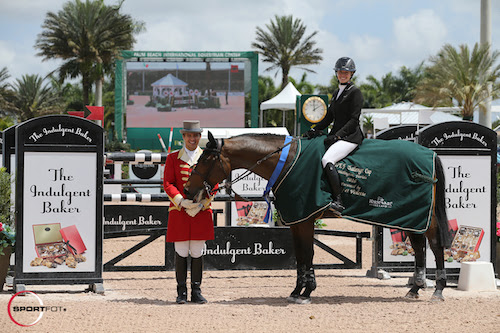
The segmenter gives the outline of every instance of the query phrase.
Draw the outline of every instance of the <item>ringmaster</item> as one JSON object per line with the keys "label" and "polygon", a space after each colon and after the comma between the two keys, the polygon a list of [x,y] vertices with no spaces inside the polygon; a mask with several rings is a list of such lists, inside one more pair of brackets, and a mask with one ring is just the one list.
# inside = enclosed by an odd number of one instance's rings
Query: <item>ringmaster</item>
{"label": "ringmaster", "polygon": [[197,203],[185,198],[183,190],[192,170],[202,153],[199,143],[202,131],[199,121],[183,121],[183,127],[180,131],[182,135],[184,143],[182,148],[168,155],[165,164],[163,186],[170,200],[168,223],[166,241],[174,243],[175,253],[175,269],[177,285],[177,294],[176,303],[181,304],[187,303],[187,268],[188,256],[191,256],[191,301],[200,304],[208,303],[201,293],[201,286],[203,270],[203,263],[202,250],[206,240],[214,240],[214,229],[212,213],[210,205],[212,198],[207,196]]}

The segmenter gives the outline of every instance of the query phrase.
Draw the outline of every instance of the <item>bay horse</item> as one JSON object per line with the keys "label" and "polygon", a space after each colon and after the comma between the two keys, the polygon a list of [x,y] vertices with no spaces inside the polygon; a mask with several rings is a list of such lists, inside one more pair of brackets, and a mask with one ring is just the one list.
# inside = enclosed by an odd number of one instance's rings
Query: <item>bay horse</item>
{"label": "bay horse", "polygon": [[[239,169],[247,169],[264,178],[269,180],[279,161],[279,154],[284,147],[285,136],[272,134],[245,134],[232,137],[228,139],[215,139],[209,131],[207,146],[195,167],[192,171],[184,190],[186,197],[196,202],[206,193],[213,192],[215,186],[228,178],[232,170]],[[449,246],[450,240],[446,240],[449,232],[448,223],[445,208],[445,195],[444,172],[438,157],[436,155],[436,180],[433,186],[435,192],[430,225],[425,233],[408,233],[415,255],[414,284],[408,292],[405,297],[413,299],[419,298],[418,290],[425,286],[425,236],[436,258],[436,287],[431,299],[433,301],[444,300],[442,292],[446,285],[446,273],[444,265],[444,246]],[[316,282],[313,264],[313,254],[314,222],[323,216],[324,212],[320,212],[302,222],[289,226],[292,234],[297,266],[297,274],[296,285],[287,300],[295,303],[306,304],[311,302],[311,294],[316,288]],[[280,176],[282,176],[291,164],[298,148],[297,137],[289,143],[289,152]]]}

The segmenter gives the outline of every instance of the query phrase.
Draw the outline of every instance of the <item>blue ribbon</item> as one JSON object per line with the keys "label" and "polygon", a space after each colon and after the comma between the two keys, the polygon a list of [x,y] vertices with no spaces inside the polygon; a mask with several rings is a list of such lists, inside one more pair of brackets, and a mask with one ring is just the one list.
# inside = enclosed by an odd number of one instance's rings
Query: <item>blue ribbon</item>
{"label": "blue ribbon", "polygon": [[293,138],[292,136],[285,136],[284,147],[280,154],[280,158],[268,182],[265,190],[263,195],[268,206],[264,220],[264,223],[268,223],[270,216],[271,207],[269,197],[269,193],[272,187],[275,183],[279,176],[287,159],[290,148],[289,144]]}

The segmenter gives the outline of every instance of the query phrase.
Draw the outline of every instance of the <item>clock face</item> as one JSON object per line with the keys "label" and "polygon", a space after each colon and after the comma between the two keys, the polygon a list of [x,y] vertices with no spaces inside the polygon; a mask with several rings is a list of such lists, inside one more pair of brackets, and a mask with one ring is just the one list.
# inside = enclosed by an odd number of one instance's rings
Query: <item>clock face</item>
{"label": "clock face", "polygon": [[326,115],[327,111],[327,107],[324,101],[320,97],[314,96],[308,98],[304,103],[302,108],[302,112],[306,120],[312,123],[316,123],[322,120]]}

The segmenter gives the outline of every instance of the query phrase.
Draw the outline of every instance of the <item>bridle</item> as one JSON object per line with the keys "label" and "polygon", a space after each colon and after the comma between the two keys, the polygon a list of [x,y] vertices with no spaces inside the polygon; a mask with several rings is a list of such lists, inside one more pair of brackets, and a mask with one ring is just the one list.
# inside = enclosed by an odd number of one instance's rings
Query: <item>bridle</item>
{"label": "bridle", "polygon": [[204,188],[207,194],[210,196],[216,195],[215,194],[222,189],[220,188],[214,189],[216,185],[212,185],[208,182],[208,178],[214,167],[217,159],[218,160],[223,171],[226,179],[228,178],[228,174],[225,169],[221,157],[221,151],[224,144],[224,140],[222,138],[221,141],[217,140],[217,147],[214,148],[208,147],[203,151],[211,155],[216,155],[214,160],[204,175],[203,175],[196,170],[196,166],[193,168],[191,173],[198,175],[202,179]]}
{"label": "bridle", "polygon": [[[235,197],[246,201],[252,201],[252,199],[245,198],[238,194],[233,190],[232,185],[243,179],[253,172],[254,169],[262,163],[274,155],[282,151],[287,146],[300,138],[295,136],[291,141],[265,156],[257,161],[253,166],[249,168],[235,179],[231,181],[227,181],[229,174],[227,173],[221,158],[222,148],[224,145],[224,139],[216,139],[216,144],[215,146],[209,142],[204,152],[215,156],[214,160],[204,175],[198,172],[195,167],[191,172],[197,175],[202,179],[205,191],[211,196],[222,190],[224,188],[227,192],[235,194]],[[216,160],[218,160],[223,171],[226,180],[222,187],[215,188],[216,185],[212,185],[208,182],[208,178],[216,163]]]}

